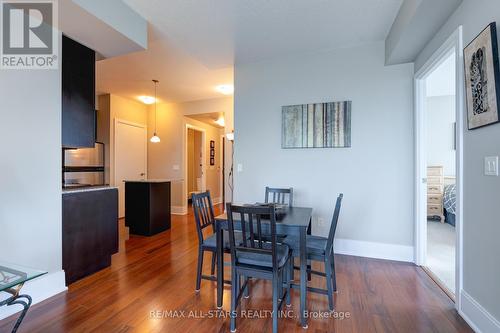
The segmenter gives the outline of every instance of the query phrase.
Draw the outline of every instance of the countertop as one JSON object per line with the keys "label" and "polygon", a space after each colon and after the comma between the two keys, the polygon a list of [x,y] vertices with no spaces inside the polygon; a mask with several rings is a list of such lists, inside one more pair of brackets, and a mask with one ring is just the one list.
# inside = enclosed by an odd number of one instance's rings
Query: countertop
{"label": "countertop", "polygon": [[89,186],[89,187],[69,188],[63,189],[62,192],[63,196],[64,194],[75,193],[88,192],[97,191],[108,190],[117,189],[117,187],[109,186]]}
{"label": "countertop", "polygon": [[182,179],[141,179],[137,180],[124,180],[124,182],[135,183],[162,183],[171,182],[182,181]]}

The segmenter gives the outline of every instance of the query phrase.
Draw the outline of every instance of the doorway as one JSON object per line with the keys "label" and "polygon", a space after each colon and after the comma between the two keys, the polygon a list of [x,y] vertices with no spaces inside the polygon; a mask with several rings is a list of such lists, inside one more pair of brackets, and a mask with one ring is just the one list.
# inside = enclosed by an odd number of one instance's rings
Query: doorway
{"label": "doorway", "polygon": [[119,197],[119,218],[125,217],[125,187],[124,180],[132,180],[145,179],[147,175],[147,130],[145,125],[137,124],[121,120],[115,119],[114,156],[114,184],[118,187]]}
{"label": "doorway", "polygon": [[459,308],[459,293],[462,281],[462,201],[462,152],[463,114],[463,70],[462,47],[462,31],[461,26],[427,62],[415,76],[415,121],[416,125],[415,142],[416,161],[415,184],[416,263],[421,266],[455,303]]}
{"label": "doorway", "polygon": [[186,199],[188,204],[190,203],[192,194],[205,191],[206,187],[205,172],[205,131],[189,125],[187,125],[186,143],[187,169],[186,177],[187,191],[187,197]]}

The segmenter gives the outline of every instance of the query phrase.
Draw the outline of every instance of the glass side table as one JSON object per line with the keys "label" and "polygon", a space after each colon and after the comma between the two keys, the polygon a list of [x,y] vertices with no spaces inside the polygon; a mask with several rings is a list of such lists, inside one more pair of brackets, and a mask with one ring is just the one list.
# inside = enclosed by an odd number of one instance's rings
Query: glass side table
{"label": "glass side table", "polygon": [[15,333],[21,324],[32,302],[30,295],[20,294],[20,293],[24,283],[47,273],[47,272],[32,269],[20,266],[14,264],[6,263],[0,261],[0,292],[4,292],[11,295],[6,299],[0,298],[0,307],[5,306],[9,306],[18,304],[23,306],[23,309],[12,330],[13,333]]}

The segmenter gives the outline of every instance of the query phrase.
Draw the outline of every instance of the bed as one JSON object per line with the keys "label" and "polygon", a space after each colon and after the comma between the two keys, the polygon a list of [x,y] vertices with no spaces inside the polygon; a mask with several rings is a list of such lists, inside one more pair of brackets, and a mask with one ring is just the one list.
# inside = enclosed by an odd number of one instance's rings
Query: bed
{"label": "bed", "polygon": [[444,186],[443,204],[445,220],[445,222],[451,224],[449,225],[455,226],[456,201],[456,185],[454,184],[449,184]]}

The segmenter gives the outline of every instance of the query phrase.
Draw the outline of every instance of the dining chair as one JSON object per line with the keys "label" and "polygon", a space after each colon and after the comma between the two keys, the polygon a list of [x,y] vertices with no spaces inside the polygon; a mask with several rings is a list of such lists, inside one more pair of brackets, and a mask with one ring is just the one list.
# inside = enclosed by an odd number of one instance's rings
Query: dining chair
{"label": "dining chair", "polygon": [[[265,192],[265,203],[274,203],[283,204],[287,203],[289,207],[293,207],[293,188],[276,188],[266,187]],[[288,200],[286,200],[287,198],[288,196]],[[272,194],[272,199],[271,197]]]}
{"label": "dining chair", "polygon": [[[226,209],[227,213],[232,271],[232,277],[231,284],[232,288],[231,299],[230,328],[232,333],[236,331],[236,325],[237,309],[243,293],[248,290],[248,278],[272,280],[272,293],[273,309],[272,316],[274,333],[278,332],[278,313],[286,299],[287,306],[290,304],[290,277],[293,270],[293,264],[291,260],[291,251],[288,246],[277,242],[275,210],[274,206],[239,206],[228,203]],[[270,242],[263,238],[263,223],[267,223],[270,230]],[[241,229],[241,244],[238,243],[236,228]],[[245,278],[242,286],[241,278]],[[264,218],[269,221],[263,222]]]}
{"label": "dining chair", "polygon": [[[334,309],[333,293],[337,291],[334,251],[334,239],[339,217],[343,196],[342,192],[337,198],[334,212],[329,232],[328,237],[324,237],[308,235],[306,237],[307,260],[324,262],[325,272],[314,271],[308,266],[308,274],[318,275],[326,278],[327,290],[317,288],[307,287],[308,291],[323,294],[328,296],[329,308],[332,312]],[[294,267],[294,269],[298,269],[298,267]]]}
{"label": "dining chair", "polygon": [[[215,229],[215,219],[210,191],[205,192],[197,193],[192,193],[192,204],[196,225],[199,246],[198,249],[198,259],[197,268],[196,287],[195,291],[199,292],[201,284],[201,279],[204,279],[212,281],[218,281],[214,275],[216,263],[216,259],[217,243]],[[211,276],[202,275],[204,252],[211,252],[212,256],[211,269]],[[228,232],[224,231],[224,252],[230,253]],[[205,236],[203,231],[207,228],[211,229],[211,233]],[[237,231],[234,236],[238,239],[241,239],[241,235]]]}

